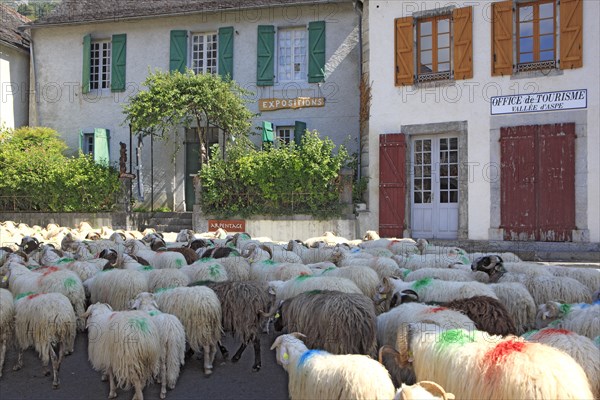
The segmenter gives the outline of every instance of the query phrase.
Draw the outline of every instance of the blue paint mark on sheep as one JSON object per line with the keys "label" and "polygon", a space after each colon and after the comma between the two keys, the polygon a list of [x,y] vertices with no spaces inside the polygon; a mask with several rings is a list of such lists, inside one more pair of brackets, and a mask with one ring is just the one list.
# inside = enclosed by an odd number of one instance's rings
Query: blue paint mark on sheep
{"label": "blue paint mark on sheep", "polygon": [[297,366],[299,367],[303,367],[306,363],[308,361],[312,358],[317,355],[325,355],[330,354],[325,351],[321,350],[309,350],[305,352],[304,352],[298,361]]}

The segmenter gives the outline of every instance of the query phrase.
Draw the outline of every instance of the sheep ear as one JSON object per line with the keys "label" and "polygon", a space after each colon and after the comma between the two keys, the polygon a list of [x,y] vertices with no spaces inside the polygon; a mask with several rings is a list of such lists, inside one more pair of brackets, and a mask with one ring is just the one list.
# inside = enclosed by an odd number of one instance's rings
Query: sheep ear
{"label": "sheep ear", "polygon": [[307,338],[305,337],[307,336],[299,332],[294,332],[290,333],[290,335],[300,340],[304,339],[302,338]]}
{"label": "sheep ear", "polygon": [[129,309],[133,309],[137,310],[138,309],[140,305],[140,300],[138,299],[134,299],[136,300],[130,300],[129,303]]}
{"label": "sheep ear", "polygon": [[283,339],[283,335],[277,337],[274,342],[270,348],[270,350],[274,350],[275,349],[281,345]]}
{"label": "sheep ear", "polygon": [[151,305],[157,309],[159,309],[157,302],[154,300],[152,300]]}

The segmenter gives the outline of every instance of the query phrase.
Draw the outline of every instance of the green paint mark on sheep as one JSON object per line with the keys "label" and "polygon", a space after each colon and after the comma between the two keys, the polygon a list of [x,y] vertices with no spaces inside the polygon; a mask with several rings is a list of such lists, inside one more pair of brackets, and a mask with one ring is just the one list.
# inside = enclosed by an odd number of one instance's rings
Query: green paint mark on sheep
{"label": "green paint mark on sheep", "polygon": [[297,277],[296,276],[295,281],[299,282],[303,281],[312,277],[312,275],[301,275]]}
{"label": "green paint mark on sheep", "polygon": [[66,278],[63,283],[66,290],[67,289],[72,288],[76,286],[77,285],[77,281],[75,278],[71,277],[67,278]]}
{"label": "green paint mark on sheep", "polygon": [[222,272],[219,264],[213,264],[208,267],[209,271],[209,275],[214,278],[217,278],[221,276]]}
{"label": "green paint mark on sheep", "polygon": [[336,267],[330,267],[326,269],[323,272],[323,274],[327,273],[331,271],[333,271],[337,269]]}
{"label": "green paint mark on sheep", "polygon": [[468,257],[463,255],[460,259],[462,264],[469,265],[470,265],[470,261]]}
{"label": "green paint mark on sheep", "polygon": [[204,286],[215,283],[214,281],[210,280],[200,280],[202,281],[197,281],[190,284],[187,286]]}
{"label": "green paint mark on sheep", "polygon": [[62,258],[58,260],[57,263],[58,264],[68,263],[73,262],[76,260],[72,258]]}
{"label": "green paint mark on sheep", "polygon": [[450,345],[458,345],[462,346],[466,344],[474,342],[474,333],[459,329],[455,329],[442,332],[437,342],[437,346],[442,347],[446,347]]}
{"label": "green paint mark on sheep", "polygon": [[21,293],[16,296],[15,296],[14,300],[16,301],[21,299],[25,297],[27,297],[31,295],[38,294],[35,292],[30,291],[30,292]]}
{"label": "green paint mark on sheep", "polygon": [[150,271],[154,269],[153,267],[148,265],[149,266],[144,266],[142,267],[142,271]]}
{"label": "green paint mark on sheep", "polygon": [[179,268],[180,268],[185,265],[185,260],[181,259],[177,259],[175,262],[176,266]]}
{"label": "green paint mark on sheep", "polygon": [[148,320],[142,317],[134,317],[129,319],[129,322],[133,328],[143,332],[146,333],[150,330],[149,329]]}
{"label": "green paint mark on sheep", "polygon": [[561,315],[566,315],[571,312],[572,306],[571,304],[570,304],[561,304],[561,306],[559,307]]}
{"label": "green paint mark on sheep", "polygon": [[263,261],[263,264],[268,265],[275,265],[276,263],[275,261],[271,260],[267,260]]}
{"label": "green paint mark on sheep", "polygon": [[160,293],[176,288],[174,287],[165,287],[167,288],[162,288],[155,290],[154,294],[160,294]]}
{"label": "green paint mark on sheep", "polygon": [[530,340],[528,339],[534,335],[540,331],[538,330],[531,330],[529,331],[524,333],[522,336],[525,340]]}
{"label": "green paint mark on sheep", "polygon": [[213,260],[212,258],[208,257],[203,257],[205,258],[201,258],[197,261],[195,262],[199,263],[203,263],[212,262]]}
{"label": "green paint mark on sheep", "polygon": [[153,317],[158,315],[162,314],[161,311],[157,310],[150,310],[152,311],[148,311],[148,314]]}
{"label": "green paint mark on sheep", "polygon": [[424,278],[419,280],[418,280],[413,283],[412,288],[415,291],[419,290],[432,284],[433,280],[432,278]]}
{"label": "green paint mark on sheep", "polygon": [[403,272],[403,278],[405,278],[409,276],[411,272],[413,272],[412,270],[406,269]]}

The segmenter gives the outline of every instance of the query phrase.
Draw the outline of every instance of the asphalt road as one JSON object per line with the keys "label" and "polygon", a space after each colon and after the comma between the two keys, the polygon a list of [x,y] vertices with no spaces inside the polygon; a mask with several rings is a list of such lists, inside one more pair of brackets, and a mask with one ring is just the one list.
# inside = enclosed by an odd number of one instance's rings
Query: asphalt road
{"label": "asphalt road", "polygon": [[[275,362],[275,352],[269,349],[276,335],[272,333],[261,335],[262,369],[258,372],[252,372],[251,368],[254,358],[253,346],[248,347],[238,363],[224,362],[221,355],[217,350],[213,374],[208,378],[203,375],[202,362],[194,357],[186,359],[186,363],[182,368],[176,388],[167,392],[167,400],[198,399],[288,399],[287,384],[287,373]],[[100,373],[93,370],[87,358],[87,333],[78,333],[74,353],[63,360],[60,372],[60,388],[52,390],[52,376],[43,376],[41,362],[32,348],[24,354],[24,367],[19,371],[11,371],[16,359],[16,354],[13,350],[8,352],[0,382],[0,400],[30,399],[35,400],[103,400],[108,398],[109,388],[108,382],[102,382]],[[159,399],[160,384],[147,385],[144,391],[144,399]],[[239,345],[230,338],[226,338],[224,342],[228,349],[231,357]],[[134,390],[127,391],[117,390],[118,399],[132,399]]]}

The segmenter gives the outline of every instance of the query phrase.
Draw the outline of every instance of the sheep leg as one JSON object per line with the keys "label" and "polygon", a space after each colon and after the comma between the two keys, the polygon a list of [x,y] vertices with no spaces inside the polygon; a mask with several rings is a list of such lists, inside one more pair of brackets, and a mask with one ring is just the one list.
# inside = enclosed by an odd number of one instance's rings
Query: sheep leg
{"label": "sheep leg", "polygon": [[161,362],[161,370],[160,375],[161,385],[160,398],[165,400],[166,396],[167,378],[167,374],[166,359],[162,359]]}
{"label": "sheep leg", "polygon": [[2,340],[2,345],[0,349],[0,377],[2,377],[2,371],[5,359],[6,347],[6,340]]}
{"label": "sheep leg", "polygon": [[21,348],[19,351],[17,363],[14,365],[13,370],[16,371],[20,370],[23,366],[23,351]]}
{"label": "sheep leg", "polygon": [[213,367],[212,362],[213,360],[211,356],[211,345],[205,345],[204,347],[203,345],[204,357],[204,371],[205,375],[211,375],[213,371],[212,372]]}
{"label": "sheep leg", "polygon": [[50,358],[52,363],[53,375],[53,389],[58,389],[60,381],[58,376],[60,367],[60,364],[62,360],[62,354],[63,352],[62,347],[62,343],[59,343],[58,348],[59,346],[59,354],[58,357],[52,345],[50,347]]}
{"label": "sheep leg", "polygon": [[[133,383],[135,391],[134,395],[132,400],[143,400],[143,391],[142,393],[143,387],[142,382],[139,380],[135,380]],[[163,397],[162,396],[162,390],[161,392],[161,398],[165,398]]]}
{"label": "sheep leg", "polygon": [[244,351],[247,346],[247,343],[242,343],[235,354],[232,359],[233,362],[238,362],[241,357]]}
{"label": "sheep leg", "polygon": [[107,373],[108,372],[109,381],[110,387],[109,396],[108,398],[110,399],[115,398],[117,397],[116,388],[116,384],[114,378],[114,377],[111,366],[110,368],[109,366]]}
{"label": "sheep leg", "polygon": [[256,372],[260,370],[262,365],[261,362],[261,351],[260,340],[258,336],[255,336],[253,342],[255,358],[255,360],[254,364],[252,368],[253,371]]}
{"label": "sheep leg", "polygon": [[224,346],[222,344],[219,340],[217,343],[217,344],[222,355],[225,360],[227,360],[229,354],[227,348]]}

